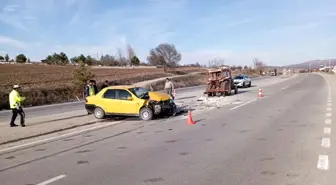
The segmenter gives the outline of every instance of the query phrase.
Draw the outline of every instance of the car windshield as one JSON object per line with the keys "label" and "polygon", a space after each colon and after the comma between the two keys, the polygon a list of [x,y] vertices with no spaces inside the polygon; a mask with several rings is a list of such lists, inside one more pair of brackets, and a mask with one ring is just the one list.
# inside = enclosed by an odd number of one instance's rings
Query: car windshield
{"label": "car windshield", "polygon": [[237,76],[233,79],[244,79],[244,77],[242,76]]}
{"label": "car windshield", "polygon": [[133,94],[139,98],[145,97],[143,96],[149,92],[147,89],[139,87],[134,87],[136,88],[131,88],[129,89]]}

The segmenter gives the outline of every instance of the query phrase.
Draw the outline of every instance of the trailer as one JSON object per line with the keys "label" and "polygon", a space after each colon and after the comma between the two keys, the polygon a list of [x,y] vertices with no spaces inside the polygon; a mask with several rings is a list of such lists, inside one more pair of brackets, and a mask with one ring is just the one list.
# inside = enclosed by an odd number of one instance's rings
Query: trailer
{"label": "trailer", "polygon": [[277,76],[277,69],[275,68],[270,70],[269,71],[270,76]]}
{"label": "trailer", "polygon": [[231,69],[228,67],[220,67],[222,68],[216,69],[208,70],[208,80],[207,84],[208,86],[204,93],[208,95],[209,97],[214,96],[222,96],[231,95],[232,89],[236,95],[238,92],[238,88],[234,83],[232,76]]}

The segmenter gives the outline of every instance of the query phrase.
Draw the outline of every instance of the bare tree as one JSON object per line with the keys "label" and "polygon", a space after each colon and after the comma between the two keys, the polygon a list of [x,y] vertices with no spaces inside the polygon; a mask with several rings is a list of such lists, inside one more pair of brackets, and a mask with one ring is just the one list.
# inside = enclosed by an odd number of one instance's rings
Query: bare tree
{"label": "bare tree", "polygon": [[127,57],[129,58],[126,58],[130,61],[132,61],[133,57],[136,56],[134,49],[128,44],[127,47]]}
{"label": "bare tree", "polygon": [[214,58],[214,59],[208,61],[208,64],[210,68],[216,68],[224,65],[225,64],[225,60],[223,59],[218,58]]}
{"label": "bare tree", "polygon": [[120,65],[123,66],[127,65],[128,63],[128,62],[124,55],[123,56],[123,51],[119,48],[118,47],[117,54],[117,59]]}
{"label": "bare tree", "polygon": [[259,71],[261,75],[263,73],[265,66],[265,65],[262,61],[257,58],[255,58],[253,59],[254,69]]}
{"label": "bare tree", "polygon": [[262,69],[266,66],[265,65],[262,61],[257,58],[254,58],[253,60],[254,68],[258,70],[264,70]]}
{"label": "bare tree", "polygon": [[149,55],[147,58],[148,62],[152,65],[161,65],[169,67],[175,67],[179,63],[182,58],[180,53],[176,50],[175,46],[172,44],[171,44],[164,43],[159,45],[155,48],[150,50]]}
{"label": "bare tree", "polygon": [[100,58],[100,62],[102,65],[115,66],[119,64],[118,60],[115,60],[117,59],[113,56],[108,54],[104,55],[103,54]]}

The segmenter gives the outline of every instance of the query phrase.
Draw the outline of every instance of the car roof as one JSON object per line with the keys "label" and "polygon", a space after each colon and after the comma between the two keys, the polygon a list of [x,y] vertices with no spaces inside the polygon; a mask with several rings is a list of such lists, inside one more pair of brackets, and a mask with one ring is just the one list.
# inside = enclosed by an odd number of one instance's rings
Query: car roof
{"label": "car roof", "polygon": [[116,86],[108,86],[107,89],[127,89],[134,88],[137,86],[127,85],[118,85]]}

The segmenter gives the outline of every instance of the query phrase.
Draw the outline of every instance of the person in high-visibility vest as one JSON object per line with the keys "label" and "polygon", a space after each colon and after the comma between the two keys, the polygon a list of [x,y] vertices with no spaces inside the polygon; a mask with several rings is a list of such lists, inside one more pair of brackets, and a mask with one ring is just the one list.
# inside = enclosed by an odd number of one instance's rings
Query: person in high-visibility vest
{"label": "person in high-visibility vest", "polygon": [[94,95],[98,94],[98,88],[95,80],[93,80],[94,94]]}
{"label": "person in high-visibility vest", "polygon": [[22,127],[25,127],[25,114],[22,108],[21,104],[25,99],[25,97],[21,97],[19,93],[19,92],[21,89],[22,88],[18,85],[14,85],[13,90],[10,92],[9,97],[10,108],[12,111],[12,117],[10,122],[10,126],[13,127],[19,126],[15,124],[15,121],[18,114],[20,115],[20,123]]}
{"label": "person in high-visibility vest", "polygon": [[94,85],[94,81],[92,80],[90,80],[88,84],[87,86],[86,84],[84,95],[85,97],[95,95],[97,93]]}

